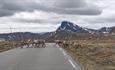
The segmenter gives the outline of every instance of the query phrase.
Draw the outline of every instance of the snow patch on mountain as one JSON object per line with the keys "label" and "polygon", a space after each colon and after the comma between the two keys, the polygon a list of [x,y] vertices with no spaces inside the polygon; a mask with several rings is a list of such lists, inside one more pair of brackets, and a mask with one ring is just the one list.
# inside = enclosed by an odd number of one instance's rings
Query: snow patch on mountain
{"label": "snow patch on mountain", "polygon": [[115,31],[115,30],[113,30],[115,27],[104,27],[100,29],[96,30],[94,29],[90,29],[85,27],[81,27],[69,21],[63,21],[62,20],[61,25],[57,30],[58,31],[68,31],[78,33],[87,33],[94,34],[98,34],[102,33],[100,34],[104,33],[103,34],[112,32],[112,30]]}

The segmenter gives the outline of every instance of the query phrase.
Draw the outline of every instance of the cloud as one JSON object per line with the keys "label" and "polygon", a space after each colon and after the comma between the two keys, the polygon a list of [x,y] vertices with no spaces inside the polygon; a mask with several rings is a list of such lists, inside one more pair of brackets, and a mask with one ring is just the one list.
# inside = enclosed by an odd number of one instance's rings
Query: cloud
{"label": "cloud", "polygon": [[12,23],[10,23],[9,27],[8,24],[0,24],[0,26],[3,26],[1,27],[0,28],[0,33],[10,33],[11,32],[10,28],[11,26],[12,32],[33,32],[37,33],[42,32],[51,32],[56,30],[57,28],[58,27],[50,24],[48,24],[43,26],[42,24],[38,24],[30,23],[32,24],[22,23],[15,23],[15,25],[12,21]]}
{"label": "cloud", "polygon": [[54,15],[55,17],[58,15],[51,13],[49,13],[41,11],[35,11],[33,12],[23,12],[12,15],[14,16],[9,16],[1,17],[0,20],[0,33],[9,33],[10,31],[10,27],[11,27],[13,32],[37,32],[35,33],[44,32],[49,32],[54,31],[58,28],[60,24],[58,23],[58,19],[53,19]]}
{"label": "cloud", "polygon": [[[19,30],[20,31],[24,31],[39,32],[52,31],[56,29],[61,23],[61,21],[66,20],[73,22],[80,26],[96,29],[98,28],[111,26],[115,26],[114,21],[115,23],[115,9],[114,11],[115,5],[114,6],[115,2],[114,0],[0,0],[0,28],[1,28],[5,28],[3,29],[0,29],[0,33],[1,32],[9,31],[5,29],[6,28],[10,28],[6,25],[11,24],[12,29],[13,28],[16,28],[12,30],[14,31],[14,32]],[[8,27],[5,27],[6,26]]]}
{"label": "cloud", "polygon": [[[7,20],[9,18],[9,22],[10,21],[17,23],[19,22],[22,23],[30,23],[43,24],[50,24],[48,23],[56,25],[58,23],[58,19],[54,17],[58,17],[60,16],[53,13],[51,13],[40,11],[35,11],[33,12],[29,13],[31,12],[24,12],[18,13],[10,17],[8,17],[7,16]],[[6,19],[6,18],[5,17],[5,19]],[[3,20],[3,19],[2,18],[2,20]]]}
{"label": "cloud", "polygon": [[98,23],[102,24],[109,23],[115,23],[115,14],[111,14],[113,15],[106,16],[102,16],[94,18],[91,18],[91,20],[87,20],[91,23],[96,23],[94,24]]}
{"label": "cloud", "polygon": [[101,14],[102,10],[98,7],[95,5],[91,4],[87,2],[85,1],[87,0],[62,0],[64,1],[60,0],[57,0],[55,5],[54,6],[57,12],[57,13],[66,14],[76,15],[74,14],[82,15],[97,15]]}
{"label": "cloud", "polygon": [[86,0],[42,0],[44,1],[36,0],[22,0],[24,1],[20,0],[11,0],[13,1],[7,0],[0,0],[0,17],[13,15],[15,13],[27,11],[31,12],[35,10],[39,10],[48,12],[52,12],[60,14],[80,15],[97,15],[101,14],[102,10],[98,7],[95,5],[91,5],[91,4],[86,2]]}
{"label": "cloud", "polygon": [[57,0],[55,4],[56,7],[63,8],[78,8],[87,6],[86,2],[84,1],[86,0],[62,0],[64,1],[60,0]]}

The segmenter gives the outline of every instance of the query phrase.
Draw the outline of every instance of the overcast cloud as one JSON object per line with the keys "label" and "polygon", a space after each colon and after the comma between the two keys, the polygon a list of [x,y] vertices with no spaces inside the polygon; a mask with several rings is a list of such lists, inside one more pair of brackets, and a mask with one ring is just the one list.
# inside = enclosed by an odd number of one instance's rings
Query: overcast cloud
{"label": "overcast cloud", "polygon": [[[89,4],[91,3],[86,2],[86,0],[42,0],[44,1],[36,0],[11,0],[13,1],[9,0],[0,0],[0,15],[1,17],[6,16],[13,15],[15,13],[25,11],[29,11],[40,10],[48,12],[52,12],[60,14],[70,14],[77,15],[75,14],[86,15],[97,15],[101,14],[102,10],[98,7],[95,5]],[[49,4],[50,2],[50,6]]]}
{"label": "overcast cloud", "polygon": [[114,18],[115,12],[115,1],[113,0],[0,0],[0,33],[9,32],[9,26],[12,27],[14,32],[21,31],[41,32],[54,31],[59,26],[61,21],[66,20],[72,21],[78,25],[96,29],[100,28],[104,26],[115,26],[114,21],[115,23],[115,16]]}

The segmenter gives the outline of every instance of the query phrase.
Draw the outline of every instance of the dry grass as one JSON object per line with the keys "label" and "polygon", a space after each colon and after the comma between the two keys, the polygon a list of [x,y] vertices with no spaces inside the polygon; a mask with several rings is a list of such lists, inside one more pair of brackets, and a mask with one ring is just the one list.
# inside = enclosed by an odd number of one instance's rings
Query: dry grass
{"label": "dry grass", "polygon": [[6,51],[17,47],[19,46],[18,42],[7,41],[4,41],[0,42],[0,52]]}
{"label": "dry grass", "polygon": [[[73,44],[69,44],[69,48],[65,48],[70,54],[71,52],[71,54],[75,60],[77,60],[83,65],[86,70],[115,70],[115,40],[113,39],[108,39],[110,38],[104,39],[97,38],[93,39],[89,39],[79,40],[75,40],[67,43],[75,42]],[[64,46],[64,45],[65,44],[61,45]]]}

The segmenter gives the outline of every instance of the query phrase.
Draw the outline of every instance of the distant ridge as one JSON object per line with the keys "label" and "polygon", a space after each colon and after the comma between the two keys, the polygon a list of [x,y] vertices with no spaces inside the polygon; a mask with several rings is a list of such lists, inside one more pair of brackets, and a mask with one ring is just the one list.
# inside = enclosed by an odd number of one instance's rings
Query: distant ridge
{"label": "distant ridge", "polygon": [[88,31],[87,31],[81,27],[77,25],[76,25],[73,23],[68,21],[64,21],[60,24],[62,25],[56,30],[59,31],[70,31],[78,33],[88,33]]}
{"label": "distant ridge", "polygon": [[84,36],[93,35],[91,34],[95,35],[99,34],[98,35],[108,34],[112,34],[115,33],[115,26],[113,27],[104,27],[100,29],[96,30],[83,27],[77,25],[69,21],[62,21],[60,26],[58,27],[56,31],[52,32],[38,33],[24,32],[20,32],[10,33],[6,33],[0,34],[0,38],[3,38],[7,40],[14,40],[19,41],[17,40],[21,41],[19,40],[35,39],[41,39],[52,40],[59,37],[62,38],[60,37],[65,37],[69,38],[71,35],[71,37],[74,36],[76,37],[76,35],[80,36]]}
{"label": "distant ridge", "polygon": [[106,33],[110,34],[111,33],[115,33],[115,27],[102,27],[102,28],[97,30],[93,29],[85,28],[86,27],[81,27],[69,21],[62,21],[61,26],[56,30],[59,31],[69,31],[77,33],[85,33],[98,34],[102,34]]}

